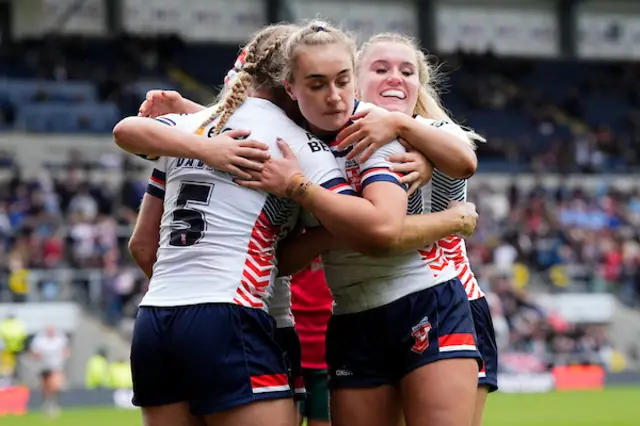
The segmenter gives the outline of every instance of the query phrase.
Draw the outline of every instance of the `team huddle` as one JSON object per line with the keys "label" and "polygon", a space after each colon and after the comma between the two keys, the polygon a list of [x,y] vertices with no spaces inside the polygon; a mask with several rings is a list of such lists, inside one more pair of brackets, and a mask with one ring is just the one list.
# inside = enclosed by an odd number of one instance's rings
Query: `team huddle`
{"label": "team huddle", "polygon": [[[411,40],[396,34],[376,35],[357,49],[351,36],[323,21],[313,21],[303,26],[280,24],[262,28],[242,50],[215,105],[206,108],[172,92],[150,91],[138,117],[127,117],[114,128],[115,142],[123,149],[155,162],[130,245],[132,256],[151,281],[136,318],[131,353],[135,405],[141,406],[145,426],[203,425],[299,426],[303,416],[310,425],[365,426],[480,426],[487,393],[497,389],[497,354],[489,307],[470,268],[463,238],[473,233],[477,218],[474,205],[466,202],[466,179],[476,171],[475,143],[484,139],[451,121],[433,88],[433,72],[420,48]],[[295,328],[319,309],[330,310],[315,336],[324,336],[324,346],[306,334],[314,327]],[[330,293],[329,304],[310,277],[320,264]],[[324,360],[304,361],[326,350]]]}

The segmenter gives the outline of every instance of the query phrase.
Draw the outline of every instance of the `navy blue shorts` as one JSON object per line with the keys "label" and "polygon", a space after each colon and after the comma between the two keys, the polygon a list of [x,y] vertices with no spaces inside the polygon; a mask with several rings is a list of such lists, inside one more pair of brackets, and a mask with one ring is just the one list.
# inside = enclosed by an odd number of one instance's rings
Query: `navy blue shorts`
{"label": "navy blue shorts", "polygon": [[281,328],[277,328],[275,334],[275,340],[281,348],[283,352],[289,373],[289,383],[294,392],[294,396],[297,401],[304,400],[306,393],[302,366],[301,353],[301,346],[298,334],[295,327],[285,327]]}
{"label": "navy blue shorts", "polygon": [[492,320],[489,305],[485,297],[470,301],[471,310],[474,322],[477,338],[478,348],[483,360],[483,366],[480,371],[478,380],[479,386],[485,386],[492,392],[498,390],[498,355],[494,327]]}
{"label": "navy blue shorts", "polygon": [[131,364],[134,394],[133,405],[144,407],[164,405],[179,402],[188,402],[191,412],[195,415],[212,414],[260,400],[292,397],[285,361],[281,349],[275,341],[275,320],[265,312],[231,304],[203,304],[171,308],[141,307],[135,321],[131,352]]}
{"label": "navy blue shorts", "polygon": [[474,358],[481,366],[481,359],[476,344],[476,337],[468,299],[461,282],[457,279],[406,296],[384,306],[358,313],[332,316],[328,325],[326,346],[331,388],[367,388],[396,383],[407,374],[424,365],[444,359],[461,358]]}

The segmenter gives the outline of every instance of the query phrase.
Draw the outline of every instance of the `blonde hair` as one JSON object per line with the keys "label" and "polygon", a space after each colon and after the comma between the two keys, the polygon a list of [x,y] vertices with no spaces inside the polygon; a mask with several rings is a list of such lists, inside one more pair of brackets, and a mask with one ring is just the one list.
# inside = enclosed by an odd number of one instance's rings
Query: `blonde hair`
{"label": "blonde hair", "polygon": [[345,32],[323,20],[313,20],[290,36],[284,48],[284,56],[285,62],[279,80],[293,82],[293,76],[295,69],[297,56],[301,47],[306,46],[317,46],[337,44],[345,46],[352,59],[352,64],[355,69],[356,44],[354,38]]}
{"label": "blonde hair", "polygon": [[284,58],[282,54],[282,47],[290,35],[297,27],[290,24],[275,24],[266,27],[259,31],[245,47],[244,63],[227,90],[222,93],[217,103],[218,107],[200,126],[199,130],[201,131],[221,114],[214,130],[216,134],[220,133],[231,116],[240,105],[247,99],[249,90],[253,88],[259,90],[272,90],[282,85],[273,77],[278,75],[282,69],[284,62]]}
{"label": "blonde hair", "polygon": [[[362,65],[363,61],[371,47],[377,43],[385,42],[398,43],[411,47],[415,54],[419,68],[418,72],[420,87],[418,94],[418,98],[413,113],[420,116],[437,120],[455,122],[450,116],[442,104],[437,88],[442,82],[442,77],[438,72],[438,68],[430,65],[427,57],[418,44],[415,39],[396,33],[384,33],[373,36],[362,45],[358,51],[356,64],[358,71]],[[485,142],[484,138],[471,129],[465,128],[469,144],[475,149],[475,142]]]}

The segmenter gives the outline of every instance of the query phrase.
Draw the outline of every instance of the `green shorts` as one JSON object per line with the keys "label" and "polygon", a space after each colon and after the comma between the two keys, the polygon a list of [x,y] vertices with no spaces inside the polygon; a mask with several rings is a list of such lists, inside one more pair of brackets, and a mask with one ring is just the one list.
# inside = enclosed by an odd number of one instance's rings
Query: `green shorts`
{"label": "green shorts", "polygon": [[329,421],[329,400],[328,377],[328,371],[325,369],[307,369],[303,368],[303,374],[306,391],[306,399],[300,402],[300,412],[304,418],[321,421]]}

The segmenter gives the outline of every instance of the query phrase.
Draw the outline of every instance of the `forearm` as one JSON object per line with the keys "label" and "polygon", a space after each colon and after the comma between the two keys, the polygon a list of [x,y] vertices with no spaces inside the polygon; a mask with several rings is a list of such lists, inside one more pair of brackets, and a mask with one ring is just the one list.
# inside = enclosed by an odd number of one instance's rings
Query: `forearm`
{"label": "forearm", "polygon": [[189,114],[196,113],[201,111],[207,108],[207,107],[189,99],[185,98],[183,98],[182,105],[182,109],[183,110],[178,113]]}
{"label": "forearm", "polygon": [[477,167],[477,157],[471,145],[465,140],[439,128],[426,125],[408,115],[397,113],[398,129],[399,137],[403,139],[433,163],[436,168],[453,178],[464,179],[473,175]]}
{"label": "forearm", "polygon": [[382,205],[377,205],[366,199],[357,196],[336,194],[318,185],[310,183],[307,179],[300,180],[290,197],[302,207],[314,215],[332,235],[351,241],[354,246],[388,247],[391,242],[398,238],[402,217],[397,218],[390,218]]}
{"label": "forearm", "polygon": [[154,265],[157,259],[156,257],[157,251],[149,245],[143,244],[138,245],[129,243],[129,249],[130,253],[133,259],[138,266],[147,277],[147,278],[151,278]]}
{"label": "forearm", "polygon": [[458,232],[462,229],[464,217],[458,212],[454,210],[446,210],[441,212],[427,214],[409,215],[405,217],[400,235],[387,250],[374,250],[365,254],[375,256],[382,256],[392,254],[398,254],[421,249],[441,239]]}
{"label": "forearm", "polygon": [[197,158],[198,152],[203,139],[194,134],[190,134],[173,128],[149,118],[139,117],[127,117],[119,122],[115,127],[113,131],[115,143],[121,148],[129,152],[136,154],[143,154],[159,156],[190,158]]}
{"label": "forearm", "polygon": [[307,232],[286,239],[280,246],[277,253],[278,265],[278,276],[285,276],[293,274],[303,269],[313,261],[316,257],[325,252],[333,249],[333,245],[334,237],[323,227],[309,229]]}

